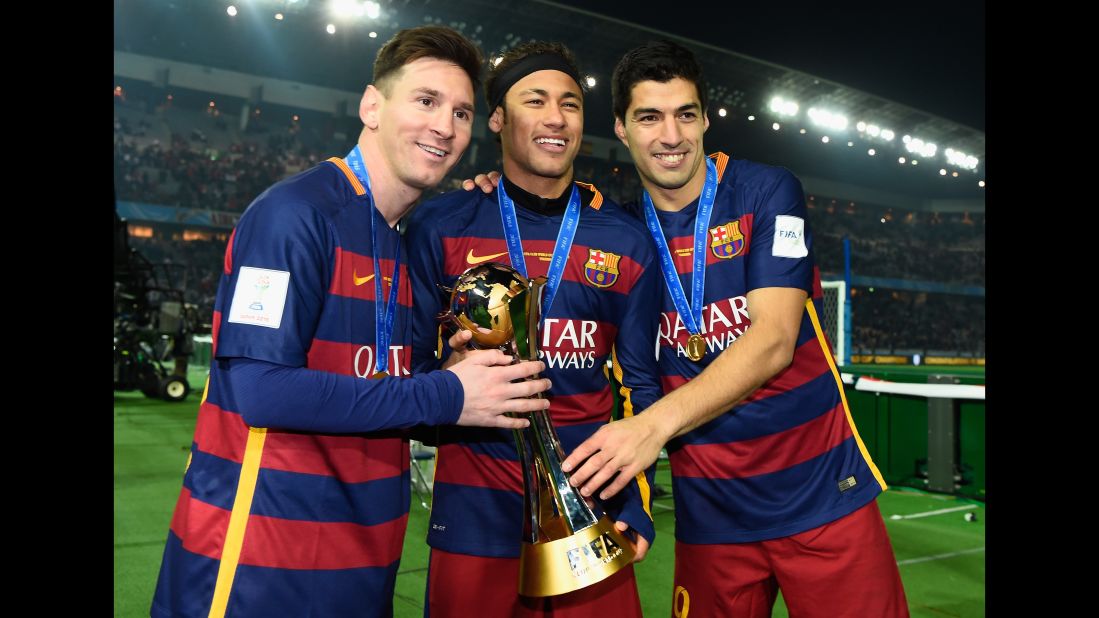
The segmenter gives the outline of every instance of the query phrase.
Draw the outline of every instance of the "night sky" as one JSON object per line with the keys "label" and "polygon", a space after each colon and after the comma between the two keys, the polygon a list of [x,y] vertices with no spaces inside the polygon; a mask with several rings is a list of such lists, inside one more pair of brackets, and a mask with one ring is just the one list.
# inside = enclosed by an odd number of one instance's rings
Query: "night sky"
{"label": "night sky", "polygon": [[699,41],[828,79],[984,131],[985,85],[985,2],[981,0],[899,2],[891,1],[791,2],[787,1],[703,3],[692,1],[687,9],[676,11],[677,3],[643,4],[611,0],[554,0],[558,2]]}

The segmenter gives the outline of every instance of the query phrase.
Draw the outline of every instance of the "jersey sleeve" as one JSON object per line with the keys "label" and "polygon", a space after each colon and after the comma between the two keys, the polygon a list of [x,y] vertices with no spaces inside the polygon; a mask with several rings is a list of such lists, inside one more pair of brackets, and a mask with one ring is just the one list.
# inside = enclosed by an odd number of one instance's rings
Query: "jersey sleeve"
{"label": "jersey sleeve", "polygon": [[403,378],[364,379],[301,367],[290,367],[244,358],[222,361],[226,381],[233,390],[236,403],[245,421],[251,426],[328,433],[358,433],[426,425],[457,423],[464,401],[463,391],[459,378],[451,371],[439,371]]}
{"label": "jersey sleeve", "polygon": [[748,256],[747,282],[749,290],[767,287],[784,287],[801,288],[812,294],[813,259],[811,251],[812,243],[802,186],[795,176],[785,169],[780,169],[773,180],[761,189],[754,208],[750,252]]}
{"label": "jersey sleeve", "polygon": [[216,358],[244,357],[294,367],[304,367],[331,279],[336,242],[334,229],[317,209],[305,202],[281,199],[269,193],[253,204],[239,221],[227,250],[225,269],[218,295],[220,318],[217,327]]}

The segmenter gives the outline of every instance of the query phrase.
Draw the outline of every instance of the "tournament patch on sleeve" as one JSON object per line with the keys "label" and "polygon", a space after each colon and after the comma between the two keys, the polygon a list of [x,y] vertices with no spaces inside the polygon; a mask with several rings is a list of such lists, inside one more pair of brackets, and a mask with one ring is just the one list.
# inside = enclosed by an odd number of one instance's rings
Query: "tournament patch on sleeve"
{"label": "tournament patch on sleeve", "polygon": [[289,285],[290,273],[286,271],[273,270],[250,267],[241,267],[237,280],[229,312],[228,322],[255,325],[278,329],[281,322]]}
{"label": "tournament patch on sleeve", "polygon": [[775,230],[772,248],[772,256],[776,257],[799,258],[805,257],[809,254],[805,244],[804,229],[804,218],[786,215],[776,215]]}

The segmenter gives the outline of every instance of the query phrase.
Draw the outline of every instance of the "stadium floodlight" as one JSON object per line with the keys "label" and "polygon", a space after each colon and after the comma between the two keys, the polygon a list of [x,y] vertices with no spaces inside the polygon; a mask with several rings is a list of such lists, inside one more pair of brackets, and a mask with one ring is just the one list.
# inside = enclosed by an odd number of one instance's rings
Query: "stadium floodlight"
{"label": "stadium floodlight", "polygon": [[377,36],[377,32],[373,31],[372,31],[368,33],[369,38],[376,38]]}
{"label": "stadium floodlight", "polygon": [[365,5],[355,0],[330,0],[329,5],[329,10],[332,15],[337,18],[344,19],[359,18],[365,15],[366,11]]}
{"label": "stadium floodlight", "polygon": [[848,122],[847,117],[840,113],[813,107],[808,110],[808,114],[813,122],[818,125],[840,131],[846,130]]}
{"label": "stadium floodlight", "polygon": [[378,2],[367,1],[365,4],[365,8],[366,16],[372,19],[377,19],[380,14],[380,6]]}
{"label": "stadium floodlight", "polygon": [[331,35],[331,34],[335,34],[336,30],[336,28],[334,24],[329,23],[326,27],[326,32]]}
{"label": "stadium floodlight", "polygon": [[284,19],[284,15],[281,13],[276,13],[274,16],[275,19],[280,21]]}
{"label": "stadium floodlight", "polygon": [[941,168],[939,172],[940,175],[942,176],[946,176],[947,174],[947,172],[945,168]]}
{"label": "stadium floodlight", "polygon": [[982,188],[986,187],[985,186],[985,181],[981,180],[978,182],[978,186]]}
{"label": "stadium floodlight", "polygon": [[902,138],[902,142],[906,144],[910,142],[912,138],[908,135],[904,135]]}
{"label": "stadium floodlight", "polygon": [[227,14],[231,17],[237,16],[238,12],[237,8],[233,5],[229,5],[226,10]]}
{"label": "stadium floodlight", "polygon": [[807,133],[806,129],[803,128],[799,130],[799,133],[803,135]]}
{"label": "stadium floodlight", "polygon": [[718,115],[721,117],[725,117],[727,116],[727,112],[726,108],[722,107],[718,109]]}
{"label": "stadium floodlight", "polygon": [[776,131],[780,130],[781,126],[780,123],[776,122],[775,121],[772,125],[772,129]]}
{"label": "stadium floodlight", "polygon": [[911,160],[911,165],[915,165],[914,166],[918,164],[918,160],[914,159]]}
{"label": "stadium floodlight", "polygon": [[755,116],[753,115],[749,115],[748,118],[749,121],[753,121],[755,120]]}
{"label": "stadium floodlight", "polygon": [[784,116],[796,116],[799,106],[797,103],[791,100],[787,100],[780,96],[775,95],[771,100],[769,107],[772,112]]}
{"label": "stadium floodlight", "polygon": [[906,142],[906,149],[910,152],[918,154],[927,158],[931,158],[934,157],[937,151],[937,145],[933,143],[927,142],[919,138],[912,138]]}
{"label": "stadium floodlight", "polygon": [[876,150],[872,148],[868,150],[868,155],[871,156],[875,156],[876,154]]}
{"label": "stadium floodlight", "polygon": [[821,138],[822,143],[829,143],[830,140],[829,136],[826,135]]}
{"label": "stadium floodlight", "polygon": [[901,164],[903,164],[906,162],[906,158],[902,156],[898,158],[898,162]]}
{"label": "stadium floodlight", "polygon": [[948,162],[952,165],[971,170],[976,168],[978,161],[976,157],[960,151],[948,147],[944,152]]}
{"label": "stadium floodlight", "polygon": [[880,138],[886,141],[892,141],[896,134],[890,129],[883,128],[873,123],[869,123],[861,120],[856,126],[859,132],[867,133],[871,137]]}
{"label": "stadium floodlight", "polygon": [[959,175],[960,174],[956,171],[953,171],[952,173],[952,177],[957,178]]}
{"label": "stadium floodlight", "polygon": [[854,142],[852,141],[848,141],[847,144],[848,147],[852,147],[854,146]]}
{"label": "stadium floodlight", "polygon": [[589,75],[585,77],[585,82],[588,88],[595,88],[597,81],[594,76]]}

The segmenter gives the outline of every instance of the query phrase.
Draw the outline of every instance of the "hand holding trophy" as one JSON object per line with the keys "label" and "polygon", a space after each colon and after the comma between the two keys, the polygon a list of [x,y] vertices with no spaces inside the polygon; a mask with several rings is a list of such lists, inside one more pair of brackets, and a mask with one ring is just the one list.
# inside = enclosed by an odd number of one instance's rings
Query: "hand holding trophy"
{"label": "hand holding trophy", "polygon": [[[632,562],[634,555],[631,545],[614,526],[613,522],[596,503],[588,504],[561,469],[564,454],[547,409],[529,413],[516,413],[512,415],[530,418],[529,428],[513,430],[524,479],[524,532],[520,558],[519,593],[528,596],[543,597],[567,593],[601,581]],[[466,270],[458,279],[451,293],[449,309],[441,318],[472,333],[471,343],[481,348],[498,348],[519,360],[538,360],[537,345],[544,277],[528,280],[512,267],[498,263],[486,263]]]}

